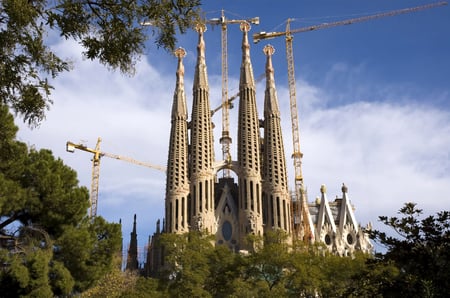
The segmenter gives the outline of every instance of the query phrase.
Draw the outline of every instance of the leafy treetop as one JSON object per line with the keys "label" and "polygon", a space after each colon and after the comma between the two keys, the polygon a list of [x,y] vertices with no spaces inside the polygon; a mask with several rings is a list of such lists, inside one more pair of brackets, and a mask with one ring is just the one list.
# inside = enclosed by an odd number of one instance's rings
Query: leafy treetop
{"label": "leafy treetop", "polygon": [[[85,48],[84,55],[89,59],[97,59],[103,64],[113,69],[119,69],[125,73],[133,73],[136,60],[143,52],[148,35],[147,28],[151,28],[157,46],[171,51],[175,48],[177,31],[183,33],[198,20],[200,0],[180,0],[176,1],[162,0],[59,0],[55,1],[45,0],[2,0],[0,4],[0,101],[10,106],[27,121],[29,125],[37,125],[45,118],[45,112],[52,103],[49,97],[52,87],[49,81],[62,72],[70,70],[71,65],[53,52],[46,41],[46,37],[49,31],[58,31],[61,37],[78,41]],[[143,26],[142,22],[149,22],[151,26]]]}
{"label": "leafy treetop", "polygon": [[121,251],[121,235],[120,224],[108,223],[101,216],[92,221],[86,217],[89,201],[89,193],[85,187],[79,187],[76,172],[63,164],[62,160],[54,158],[50,150],[44,149],[28,149],[25,144],[14,139],[18,128],[14,125],[13,118],[6,106],[0,103],[0,187],[0,263],[2,267],[0,271],[1,297],[17,297],[21,296],[44,297],[63,296],[76,292],[84,291],[109,272],[114,265],[114,260]]}

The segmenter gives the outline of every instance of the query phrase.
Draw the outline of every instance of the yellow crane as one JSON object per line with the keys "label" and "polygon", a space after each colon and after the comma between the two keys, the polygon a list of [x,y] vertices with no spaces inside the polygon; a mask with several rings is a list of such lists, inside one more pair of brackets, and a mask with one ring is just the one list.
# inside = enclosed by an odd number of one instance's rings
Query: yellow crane
{"label": "yellow crane", "polygon": [[[211,111],[211,116],[212,116],[226,105],[228,109],[232,109],[234,107],[233,102],[235,100],[239,97],[239,92],[237,92],[226,101],[212,110]],[[255,83],[258,83],[264,79],[266,74],[264,73],[260,75],[259,75],[255,81]]]}
{"label": "yellow crane", "polygon": [[92,174],[90,194],[90,204],[89,217],[94,218],[97,213],[98,195],[99,185],[100,163],[100,158],[104,156],[115,159],[120,160],[154,169],[165,172],[166,168],[161,166],[155,165],[149,163],[136,160],[132,158],[109,153],[101,151],[100,148],[101,138],[99,137],[96,144],[95,148],[90,148],[82,144],[76,144],[70,141],[66,142],[66,151],[71,153],[75,152],[75,148],[76,149],[91,153],[93,154],[93,160]]}
{"label": "yellow crane", "polygon": [[[223,160],[231,162],[230,145],[232,141],[229,132],[229,110],[231,102],[238,96],[233,96],[233,100],[228,98],[228,71],[227,48],[227,24],[239,24],[243,22],[247,22],[253,24],[259,24],[259,17],[257,17],[246,19],[228,19],[225,17],[224,10],[221,10],[221,18],[216,18],[205,21],[206,24],[215,25],[221,25],[222,69],[222,105],[217,109],[213,111],[215,112],[221,108],[222,108],[222,136],[219,141],[222,145]],[[224,169],[224,177],[230,177],[230,169]]]}
{"label": "yellow crane", "polygon": [[290,19],[287,20],[286,30],[281,32],[261,32],[253,34],[253,40],[255,44],[264,39],[269,39],[281,36],[285,36],[286,48],[286,54],[288,69],[288,80],[290,103],[291,120],[293,144],[293,152],[292,156],[294,161],[295,179],[295,193],[296,199],[292,201],[293,213],[293,228],[296,236],[300,239],[314,241],[314,235],[312,230],[313,224],[309,213],[301,166],[301,160],[303,155],[300,149],[300,144],[298,122],[298,115],[296,95],[293,49],[293,34],[296,33],[306,32],[333,27],[343,25],[347,25],[370,20],[418,11],[441,6],[447,5],[447,2],[443,1],[410,8],[402,9],[371,15],[355,18],[294,29],[290,30]]}

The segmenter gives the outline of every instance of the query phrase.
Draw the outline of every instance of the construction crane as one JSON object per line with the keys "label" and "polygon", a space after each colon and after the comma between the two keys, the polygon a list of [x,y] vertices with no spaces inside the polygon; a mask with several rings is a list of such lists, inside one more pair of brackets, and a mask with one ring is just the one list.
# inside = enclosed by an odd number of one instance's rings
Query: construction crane
{"label": "construction crane", "polygon": [[[234,107],[233,105],[233,101],[239,97],[239,91],[232,96],[225,102],[224,102],[220,105],[211,111],[211,116],[212,116],[226,105],[228,109],[232,109]],[[262,73],[264,74],[259,75],[255,81],[255,83],[259,83],[263,78],[265,78],[266,73]]]}
{"label": "construction crane", "polygon": [[[220,142],[222,145],[222,149],[223,159],[227,162],[231,163],[230,145],[232,141],[229,132],[229,109],[231,101],[228,97],[228,71],[227,48],[227,24],[239,24],[243,22],[247,22],[253,24],[259,24],[259,17],[257,17],[246,19],[227,19],[224,14],[224,9],[221,12],[221,17],[208,20],[205,21],[206,24],[215,25],[221,25],[222,69],[222,105],[220,106],[222,109],[222,137],[220,138]],[[225,168],[223,174],[226,178],[230,177],[230,170]],[[237,97],[235,95],[233,99]]]}
{"label": "construction crane", "polygon": [[295,179],[295,193],[296,199],[292,201],[293,215],[293,228],[296,236],[300,239],[314,241],[314,235],[312,229],[313,225],[308,206],[301,166],[303,154],[300,149],[299,128],[295,81],[295,75],[293,51],[293,34],[297,33],[313,31],[343,25],[347,25],[379,18],[414,12],[436,7],[448,4],[444,1],[425,5],[397,10],[355,18],[305,27],[291,30],[290,25],[291,18],[287,20],[286,30],[281,32],[261,32],[253,34],[253,40],[255,44],[264,39],[269,39],[281,36],[285,36],[286,48],[286,54],[288,69],[288,79],[290,102],[291,121],[293,144],[293,152],[292,156],[294,161]]}
{"label": "construction crane", "polygon": [[115,159],[124,161],[138,165],[147,167],[161,171],[165,172],[167,168],[136,160],[132,158],[109,153],[101,151],[100,148],[101,138],[99,137],[97,141],[96,145],[94,149],[88,147],[82,144],[76,144],[72,142],[68,141],[66,144],[66,152],[74,153],[76,149],[88,152],[93,154],[93,160],[92,174],[90,194],[90,204],[89,217],[91,218],[95,217],[97,213],[98,195],[99,185],[100,163],[100,158],[104,156]]}

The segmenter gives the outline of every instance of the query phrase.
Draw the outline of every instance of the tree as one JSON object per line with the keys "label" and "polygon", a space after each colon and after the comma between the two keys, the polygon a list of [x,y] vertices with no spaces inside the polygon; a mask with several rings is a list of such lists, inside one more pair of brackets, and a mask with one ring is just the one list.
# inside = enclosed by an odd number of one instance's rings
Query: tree
{"label": "tree", "polygon": [[[367,267],[367,262],[372,258],[369,255],[357,252],[351,257],[343,257],[328,253],[322,256],[319,269],[321,270],[321,275],[318,284],[317,291],[324,297],[329,297],[333,296],[338,297],[347,297],[349,290],[355,282],[354,277],[360,275]],[[358,298],[362,296],[354,296]]]}
{"label": "tree", "polygon": [[70,272],[75,281],[74,289],[79,293],[95,285],[97,281],[114,268],[114,257],[121,248],[121,237],[120,224],[115,224],[107,223],[102,217],[96,216],[92,222],[86,219],[76,226],[70,226],[65,230],[64,234],[59,237],[55,243],[57,247],[54,259],[61,261]]}
{"label": "tree", "polygon": [[13,251],[9,251],[2,249],[0,251],[0,259],[3,269],[0,273],[0,282],[2,290],[2,294],[6,297],[14,297],[26,295],[37,297],[48,297],[53,295],[49,281],[50,263],[52,253],[51,248],[51,244],[45,232],[37,229],[28,229],[22,229],[22,238],[20,242]]}
{"label": "tree", "polygon": [[359,271],[352,273],[351,277],[347,280],[348,284],[342,296],[349,297],[396,297],[395,293],[392,293],[391,289],[393,289],[400,272],[394,263],[390,261],[385,261],[372,258],[368,258],[365,263],[365,266]]}
{"label": "tree", "polygon": [[0,211],[0,263],[2,267],[0,271],[0,280],[2,295],[46,297],[57,295],[68,295],[75,290],[80,292],[90,287],[112,268],[114,257],[121,248],[121,233],[119,224],[107,223],[101,216],[92,221],[87,218],[88,198],[88,190],[84,187],[79,187],[76,172],[63,164],[62,160],[54,158],[48,149],[28,149],[24,143],[15,140],[16,127],[6,105],[0,104],[0,137]]}
{"label": "tree", "polygon": [[[122,1],[114,0],[59,0],[55,1],[43,0],[2,0],[0,4],[0,101],[10,106],[16,112],[22,115],[29,124],[36,125],[44,119],[46,110],[52,103],[49,97],[52,87],[49,81],[61,73],[70,69],[70,63],[60,58],[52,51],[46,38],[48,31],[58,32],[62,38],[76,40],[85,48],[84,55],[89,59],[97,59],[103,64],[113,69],[118,69],[126,73],[132,73],[137,59],[143,52],[149,28],[158,46],[168,50],[174,50],[177,31],[184,33],[199,17],[200,0],[145,0],[141,1],[129,0]],[[149,22],[151,27],[143,26],[141,22]]]}
{"label": "tree", "polygon": [[165,252],[164,271],[162,275],[162,288],[167,289],[170,296],[175,297],[209,297],[210,293],[204,288],[210,272],[210,268],[208,260],[214,249],[212,237],[201,232],[197,232],[193,231],[186,234],[164,234],[161,241]]}
{"label": "tree", "polygon": [[321,290],[326,274],[327,261],[325,259],[331,256],[326,249],[319,244],[311,244],[300,241],[295,241],[291,256],[292,268],[288,277],[287,278],[286,286],[289,290],[289,295],[295,297],[315,297]]}
{"label": "tree", "polygon": [[[205,289],[214,297],[228,297],[234,293],[239,294],[242,298],[244,292],[241,286],[237,286],[238,280],[241,280],[242,272],[244,272],[245,264],[243,256],[234,252],[224,245],[214,247],[214,249],[208,257],[209,273],[205,282]],[[243,279],[241,283],[244,283]]]}
{"label": "tree", "polygon": [[288,238],[287,234],[280,230],[281,231],[269,232],[264,235],[264,241],[255,241],[255,243],[265,243],[256,249],[256,251],[249,255],[249,263],[245,275],[249,283],[255,284],[255,287],[259,287],[259,291],[258,296],[266,297],[281,296],[286,296],[286,287],[287,277],[292,271],[292,260],[289,251],[291,247],[288,244]]}
{"label": "tree", "polygon": [[392,229],[397,233],[396,237],[390,236],[384,232],[378,231],[371,231],[371,238],[387,247],[387,252],[383,255],[378,255],[379,259],[385,262],[392,262],[399,268],[399,275],[390,288],[385,291],[390,291],[390,295],[400,294],[408,296],[437,297],[446,297],[450,288],[450,270],[448,269],[450,265],[450,211],[442,211],[421,219],[422,210],[417,208],[415,203],[406,203],[399,211],[400,217],[395,217],[380,216],[380,221]]}
{"label": "tree", "polygon": [[168,297],[168,292],[162,289],[159,289],[158,284],[158,280],[151,278],[139,277],[133,287],[130,291],[126,291],[122,293],[121,298],[161,298]]}

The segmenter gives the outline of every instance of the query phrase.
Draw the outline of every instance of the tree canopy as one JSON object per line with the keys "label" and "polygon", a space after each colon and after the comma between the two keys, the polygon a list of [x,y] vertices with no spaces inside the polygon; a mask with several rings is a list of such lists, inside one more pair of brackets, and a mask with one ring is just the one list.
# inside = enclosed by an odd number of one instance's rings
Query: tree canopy
{"label": "tree canopy", "polygon": [[[50,81],[62,72],[70,70],[71,66],[69,62],[56,55],[49,45],[48,32],[55,32],[65,39],[74,39],[84,47],[83,55],[89,59],[97,59],[103,64],[113,69],[118,69],[126,73],[132,73],[137,59],[142,53],[150,33],[157,45],[167,50],[173,50],[176,44],[176,32],[184,33],[199,17],[200,0],[180,0],[176,1],[162,0],[88,0],[59,0],[55,1],[43,0],[1,0],[0,6],[0,101],[8,105],[31,125],[36,125],[44,119],[46,111],[52,103],[49,96],[52,88]],[[144,22],[151,26],[143,26]]]}
{"label": "tree canopy", "polygon": [[[439,212],[435,215],[421,218],[422,211],[412,203],[408,203],[399,210],[400,217],[381,216],[379,220],[400,234],[392,236],[377,230],[370,232],[373,239],[386,246],[386,253],[371,255],[356,252],[351,257],[342,257],[331,254],[325,246],[317,243],[313,245],[295,241],[291,246],[286,234],[279,231],[265,234],[262,240],[257,237],[247,239],[257,244],[256,251],[245,254],[233,252],[225,246],[213,246],[214,240],[207,234],[196,232],[181,235],[173,234],[163,234],[161,241],[165,252],[164,269],[157,279],[140,277],[127,284],[130,279],[125,272],[114,285],[124,285],[110,297],[401,297],[447,297],[449,287],[449,241],[450,221],[449,212],[445,211]],[[108,286],[103,291],[101,286],[95,289],[101,293],[118,287]]]}
{"label": "tree canopy", "polygon": [[88,190],[84,187],[79,187],[76,172],[63,164],[62,159],[55,159],[50,151],[46,149],[36,150],[15,139],[17,128],[14,124],[12,116],[5,105],[0,104],[0,174],[0,275],[1,295],[8,297],[28,296],[49,297],[56,295],[67,295],[76,291],[84,291],[112,269],[114,259],[121,251],[121,236],[120,225],[106,222],[103,218],[97,217],[92,221],[87,218],[88,198]]}
{"label": "tree canopy", "polygon": [[393,236],[381,231],[373,231],[371,237],[375,240],[386,246],[387,250],[385,254],[378,255],[378,259],[382,262],[395,264],[400,273],[397,279],[393,280],[393,285],[388,290],[394,295],[402,294],[408,296],[435,297],[446,297],[450,288],[450,211],[442,211],[432,215],[422,218],[423,210],[417,208],[416,204],[412,203],[406,203],[399,211],[400,217],[396,216],[390,217],[384,216],[380,216],[380,221],[395,231],[396,235]]}

